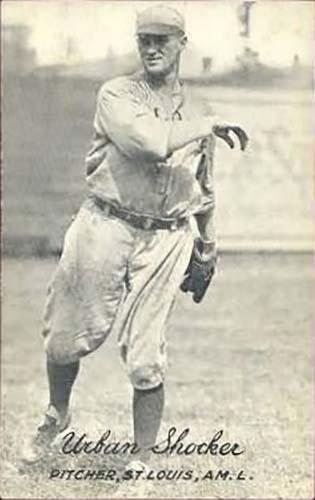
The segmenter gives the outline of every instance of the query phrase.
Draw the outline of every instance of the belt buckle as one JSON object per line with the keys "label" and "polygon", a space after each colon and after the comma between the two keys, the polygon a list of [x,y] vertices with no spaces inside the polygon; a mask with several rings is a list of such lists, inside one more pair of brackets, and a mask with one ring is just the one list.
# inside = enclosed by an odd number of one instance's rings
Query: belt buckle
{"label": "belt buckle", "polygon": [[177,221],[172,221],[170,226],[170,230],[173,231],[177,230],[178,226],[178,225]]}

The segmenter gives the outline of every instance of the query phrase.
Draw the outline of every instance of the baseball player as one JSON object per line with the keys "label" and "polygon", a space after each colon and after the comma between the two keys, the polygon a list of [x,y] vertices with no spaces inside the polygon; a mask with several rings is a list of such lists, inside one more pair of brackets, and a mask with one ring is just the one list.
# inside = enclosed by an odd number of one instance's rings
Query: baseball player
{"label": "baseball player", "polygon": [[[56,436],[67,428],[70,422],[69,406],[71,391],[79,370],[80,359],[100,347],[111,332],[114,321],[117,327],[120,350],[133,390],[133,410],[134,440],[139,448],[139,461],[147,462],[150,448],[155,444],[162,417],[164,401],[164,382],[167,353],[165,331],[176,295],[180,287],[185,292],[191,292],[196,303],[202,300],[214,272],[216,261],[216,248],[213,219],[214,199],[212,164],[215,136],[225,140],[230,147],[234,146],[233,138],[238,138],[243,150],[248,138],[242,128],[220,122],[215,116],[205,116],[178,79],[180,58],[187,42],[184,19],[178,11],[164,5],[155,5],[144,10],[137,18],[136,35],[143,70],[135,75],[119,77],[105,83],[98,94],[94,125],[93,145],[86,158],[88,195],[66,234],[62,256],[49,286],[44,318],[44,340],[47,359],[47,372],[49,387],[49,405],[42,422],[26,450],[25,461],[34,462],[44,455]],[[199,234],[195,240],[190,222],[194,217]]]}

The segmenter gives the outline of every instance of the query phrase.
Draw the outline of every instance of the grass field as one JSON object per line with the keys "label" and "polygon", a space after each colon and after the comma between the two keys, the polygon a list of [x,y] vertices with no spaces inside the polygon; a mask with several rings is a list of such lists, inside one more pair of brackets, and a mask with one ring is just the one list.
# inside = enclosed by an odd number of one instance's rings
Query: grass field
{"label": "grass field", "polygon": [[[206,440],[221,428],[230,441],[238,441],[247,451],[235,458],[179,457],[155,456],[151,464],[154,469],[192,469],[201,476],[209,469],[243,470],[252,480],[161,481],[143,482],[147,487],[150,482],[151,491],[145,495],[155,497],[273,498],[313,498],[313,459],[314,445],[312,429],[314,422],[313,406],[314,380],[312,370],[314,358],[312,333],[314,329],[314,261],[310,255],[223,255],[214,285],[202,304],[197,306],[186,296],[180,294],[169,330],[169,367],[166,386],[167,392],[165,415],[160,436],[164,436],[172,424],[181,430],[189,425],[194,440]],[[3,265],[2,353],[2,447],[1,498],[112,498],[119,485],[110,482],[48,479],[52,468],[68,469],[81,468],[100,469],[111,466],[122,470],[123,458],[80,456],[69,459],[56,450],[41,464],[27,468],[20,467],[20,451],[24,439],[34,429],[47,402],[47,392],[40,334],[40,316],[44,301],[46,284],[55,265],[54,259],[5,259]],[[131,389],[121,364],[114,333],[107,343],[85,360],[75,388],[73,402],[73,428],[92,437],[99,436],[102,431],[110,428],[118,439],[131,438],[130,398]],[[135,485],[130,488],[130,497],[139,494],[139,487]]]}

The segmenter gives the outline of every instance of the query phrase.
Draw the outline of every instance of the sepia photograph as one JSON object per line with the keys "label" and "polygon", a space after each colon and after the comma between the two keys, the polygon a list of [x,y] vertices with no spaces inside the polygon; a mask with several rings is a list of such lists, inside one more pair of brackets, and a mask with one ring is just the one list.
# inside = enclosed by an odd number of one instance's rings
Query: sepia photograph
{"label": "sepia photograph", "polygon": [[42,0],[2,0],[1,5],[1,237],[1,419],[0,496],[4,499],[107,499],[122,498],[259,500],[312,500],[315,495],[314,445],[315,217],[315,153],[314,82],[315,2],[304,0],[188,0],[184,1]]}

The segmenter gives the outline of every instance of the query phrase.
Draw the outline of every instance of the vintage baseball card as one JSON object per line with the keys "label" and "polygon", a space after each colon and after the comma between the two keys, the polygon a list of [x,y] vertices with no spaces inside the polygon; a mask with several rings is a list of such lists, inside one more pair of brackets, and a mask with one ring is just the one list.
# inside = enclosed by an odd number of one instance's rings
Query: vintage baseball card
{"label": "vintage baseball card", "polygon": [[315,1],[222,0],[152,1],[74,0],[2,0],[1,7],[2,312],[1,319],[1,421],[0,496],[4,499],[149,499],[312,500],[314,496],[314,391],[315,271],[314,267],[315,163],[314,74]]}

